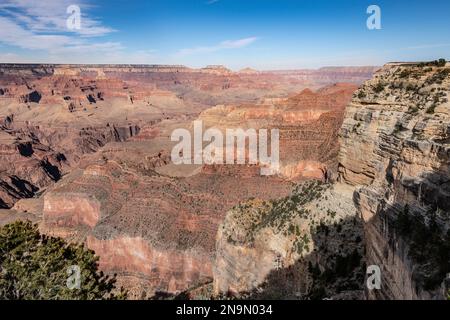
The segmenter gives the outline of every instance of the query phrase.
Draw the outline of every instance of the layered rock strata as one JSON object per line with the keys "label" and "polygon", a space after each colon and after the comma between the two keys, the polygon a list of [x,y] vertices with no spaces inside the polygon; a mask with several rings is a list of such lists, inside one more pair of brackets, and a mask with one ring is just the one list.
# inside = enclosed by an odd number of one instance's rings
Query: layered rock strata
{"label": "layered rock strata", "polygon": [[[84,170],[76,170],[56,184],[54,188],[43,195],[43,218],[41,227],[44,232],[61,236],[78,241],[83,241],[100,256],[100,267],[105,272],[118,275],[120,281],[131,293],[131,297],[139,298],[152,296],[156,292],[180,292],[212,278],[212,266],[215,248],[215,236],[217,228],[227,208],[249,197],[260,197],[266,200],[273,195],[282,195],[288,192],[289,185],[277,178],[224,176],[201,173],[188,178],[173,178],[162,176],[151,170],[136,171],[124,163],[120,165],[114,161],[89,166]],[[134,286],[138,281],[140,286]]]}
{"label": "layered rock strata", "polygon": [[364,222],[367,247],[367,264],[380,266],[383,281],[381,290],[372,290],[367,292],[369,299],[424,299],[443,298],[444,281],[450,270],[450,240],[448,231],[450,224],[449,154],[450,104],[448,100],[450,89],[450,68],[431,63],[427,64],[388,64],[360,89],[347,109],[342,129],[339,177],[342,182],[356,186],[355,203]]}
{"label": "layered rock strata", "polygon": [[237,128],[244,129],[278,129],[280,133],[280,159],[281,163],[280,174],[285,177],[293,179],[306,179],[310,178],[325,179],[325,175],[330,176],[332,171],[337,172],[337,155],[339,148],[337,136],[341,126],[345,107],[350,101],[357,86],[350,84],[337,84],[320,89],[316,92],[306,89],[292,97],[281,99],[264,99],[258,104],[250,104],[223,106],[217,106],[202,112],[199,119],[203,121],[206,127],[218,128],[222,130]]}

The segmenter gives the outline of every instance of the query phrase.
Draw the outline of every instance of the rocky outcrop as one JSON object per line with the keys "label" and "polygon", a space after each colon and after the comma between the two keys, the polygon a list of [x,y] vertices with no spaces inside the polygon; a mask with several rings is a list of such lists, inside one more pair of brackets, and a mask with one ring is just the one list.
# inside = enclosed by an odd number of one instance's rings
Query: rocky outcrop
{"label": "rocky outcrop", "polygon": [[448,99],[450,88],[450,68],[434,63],[422,64],[391,64],[386,66],[360,89],[347,109],[342,129],[339,176],[341,181],[358,187],[355,193],[355,201],[359,212],[364,220],[367,246],[367,264],[381,267],[383,281],[381,290],[367,291],[368,297],[375,299],[428,299],[444,297],[442,285],[450,270],[449,223],[450,196],[449,181],[449,141],[450,106]]}
{"label": "rocky outcrop", "polygon": [[119,278],[119,284],[129,289],[131,296],[138,298],[145,298],[152,295],[152,290],[160,290],[169,293],[177,293],[211,278],[212,271],[209,256],[200,250],[193,249],[189,251],[159,249],[152,246],[147,240],[140,237],[134,237],[134,238],[123,236],[112,239],[101,240],[91,236],[87,237],[87,246],[93,250],[101,257],[100,266],[101,269],[117,274]]}
{"label": "rocky outcrop", "polygon": [[4,120],[5,125],[0,133],[0,205],[5,208],[10,208],[20,199],[33,197],[37,192],[50,186],[78,164],[83,155],[93,153],[109,142],[116,141],[124,141],[140,132],[138,126],[122,126],[108,125],[104,127],[88,127],[79,129],[75,127],[62,127],[58,128],[17,124],[13,121],[14,116]]}
{"label": "rocky outcrop", "polygon": [[362,297],[364,273],[362,259],[364,246],[362,240],[362,226],[357,218],[350,190],[341,185],[332,186],[311,181],[297,186],[290,197],[273,201],[250,200],[235,207],[228,213],[218,232],[216,259],[214,267],[214,291],[216,295],[230,295],[242,298],[284,299],[356,299]]}
{"label": "rocky outcrop", "polygon": [[62,172],[67,168],[67,164],[63,155],[54,150],[48,146],[41,143],[38,139],[31,135],[23,135],[19,134],[13,130],[7,129],[0,132],[0,207],[7,208],[11,208],[19,199],[33,197],[39,189],[44,187],[60,179]]}

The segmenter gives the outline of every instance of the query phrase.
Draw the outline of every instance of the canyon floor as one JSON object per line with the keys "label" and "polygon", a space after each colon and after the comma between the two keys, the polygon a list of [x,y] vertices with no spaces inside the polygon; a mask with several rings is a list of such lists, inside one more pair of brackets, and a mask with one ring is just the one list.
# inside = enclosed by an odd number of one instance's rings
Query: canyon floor
{"label": "canyon floor", "polygon": [[[247,69],[236,73],[218,65],[197,70],[181,66],[81,65],[18,65],[0,64],[0,225],[23,218],[38,223],[41,232],[84,244],[100,257],[99,266],[106,274],[117,275],[119,284],[127,289],[131,299],[145,299],[160,295],[199,298],[204,296],[285,299],[440,298],[445,287],[444,279],[448,268],[448,255],[440,260],[433,254],[429,264],[417,261],[417,252],[426,248],[408,248],[412,235],[395,230],[399,214],[407,212],[408,219],[423,219],[426,233],[433,215],[439,230],[434,239],[438,251],[448,254],[444,238],[449,227],[448,202],[449,66],[436,64],[422,65],[391,64],[384,67],[349,67],[263,72]],[[206,128],[280,129],[280,169],[277,175],[261,176],[259,165],[176,165],[171,161],[172,132],[183,127],[192,133],[195,120],[201,120]],[[365,285],[365,265],[378,264],[391,283],[378,292],[367,292]]]}

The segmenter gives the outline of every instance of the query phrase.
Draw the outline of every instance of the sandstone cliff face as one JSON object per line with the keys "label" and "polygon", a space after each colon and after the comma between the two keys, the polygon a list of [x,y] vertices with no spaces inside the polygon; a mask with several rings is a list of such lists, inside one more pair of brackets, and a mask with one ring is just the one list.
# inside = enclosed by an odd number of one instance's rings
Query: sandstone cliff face
{"label": "sandstone cliff face", "polygon": [[381,267],[383,281],[381,290],[368,291],[368,297],[376,299],[427,299],[444,297],[441,286],[450,268],[449,225],[450,221],[449,162],[450,106],[448,99],[450,88],[450,69],[444,66],[428,65],[393,65],[386,66],[360,89],[348,107],[342,129],[339,176],[341,181],[358,187],[355,193],[355,203],[364,221],[367,246],[367,264]]}
{"label": "sandstone cliff face", "polygon": [[50,147],[40,142],[37,138],[30,134],[22,134],[11,129],[11,121],[7,121],[7,127],[0,127],[0,208],[11,208],[17,200],[34,196],[37,191],[55,181],[59,180],[64,169],[68,168],[65,156]]}
{"label": "sandstone cliff face", "polygon": [[0,127],[0,208],[10,208],[20,199],[33,197],[40,191],[53,184],[78,164],[83,155],[93,153],[109,142],[116,141],[124,141],[140,132],[138,126],[119,126],[109,125],[101,127],[90,127],[80,128],[64,126],[44,126],[16,123],[13,116],[9,116],[3,121],[4,125]]}

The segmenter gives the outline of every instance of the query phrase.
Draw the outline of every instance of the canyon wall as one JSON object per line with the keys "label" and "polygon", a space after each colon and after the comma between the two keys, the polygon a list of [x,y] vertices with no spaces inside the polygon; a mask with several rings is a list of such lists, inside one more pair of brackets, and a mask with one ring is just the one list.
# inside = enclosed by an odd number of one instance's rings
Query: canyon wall
{"label": "canyon wall", "polygon": [[154,170],[139,169],[130,162],[123,159],[118,163],[105,154],[106,159],[90,165],[83,170],[76,170],[65,177],[40,198],[42,210],[41,230],[46,233],[84,242],[100,256],[100,269],[109,274],[117,274],[120,284],[129,290],[131,298],[147,298],[160,291],[174,293],[211,280],[215,240],[218,225],[227,209],[249,197],[258,197],[267,199],[273,195],[282,196],[288,192],[288,185],[280,179],[255,176],[248,177],[203,173],[187,178],[173,178],[157,174]]}
{"label": "canyon wall", "polygon": [[254,102],[267,95],[275,97],[282,97],[307,88],[314,89],[340,82],[359,84],[368,79],[379,68],[375,67],[353,67],[311,70],[264,71],[250,72],[233,72],[222,66],[209,66],[205,68],[194,69],[183,66],[145,65],[37,65],[15,64],[0,64],[0,99],[8,96],[10,89],[7,84],[15,81],[19,84],[28,85],[28,94],[36,91],[34,99],[41,93],[30,85],[31,81],[38,78],[44,81],[55,79],[88,79],[92,81],[102,81],[111,83],[112,88],[122,81],[128,83],[117,91],[133,96],[133,87],[144,85],[147,90],[152,87],[160,90],[173,92],[178,97],[196,106],[204,109],[218,104]]}
{"label": "canyon wall", "polygon": [[306,179],[310,178],[325,179],[325,175],[331,177],[332,172],[337,172],[337,155],[339,148],[337,136],[341,126],[345,107],[350,101],[354,91],[357,89],[357,85],[340,83],[322,88],[316,92],[306,89],[288,98],[270,99],[262,99],[258,104],[221,105],[208,109],[201,113],[199,119],[203,121],[205,127],[212,127],[221,129],[224,133],[226,129],[240,128],[245,130],[250,129],[279,129],[280,165],[280,175],[292,179]]}
{"label": "canyon wall", "polygon": [[14,122],[14,116],[5,117],[0,133],[0,208],[11,208],[20,199],[33,197],[40,191],[51,185],[77,166],[83,155],[92,154],[107,143],[115,141],[123,141],[136,135],[139,131],[139,127],[131,125],[117,126],[113,125],[81,128],[65,126],[49,126],[35,125],[28,123]]}
{"label": "canyon wall", "polygon": [[368,297],[374,299],[420,299],[443,298],[444,281],[450,269],[450,240],[448,231],[450,222],[450,173],[449,168],[450,142],[450,105],[448,98],[450,87],[450,67],[427,64],[388,64],[360,89],[347,109],[341,133],[341,143],[339,179],[346,184],[357,186],[355,193],[355,203],[364,222],[367,247],[367,264],[381,267],[382,289],[367,291]]}

